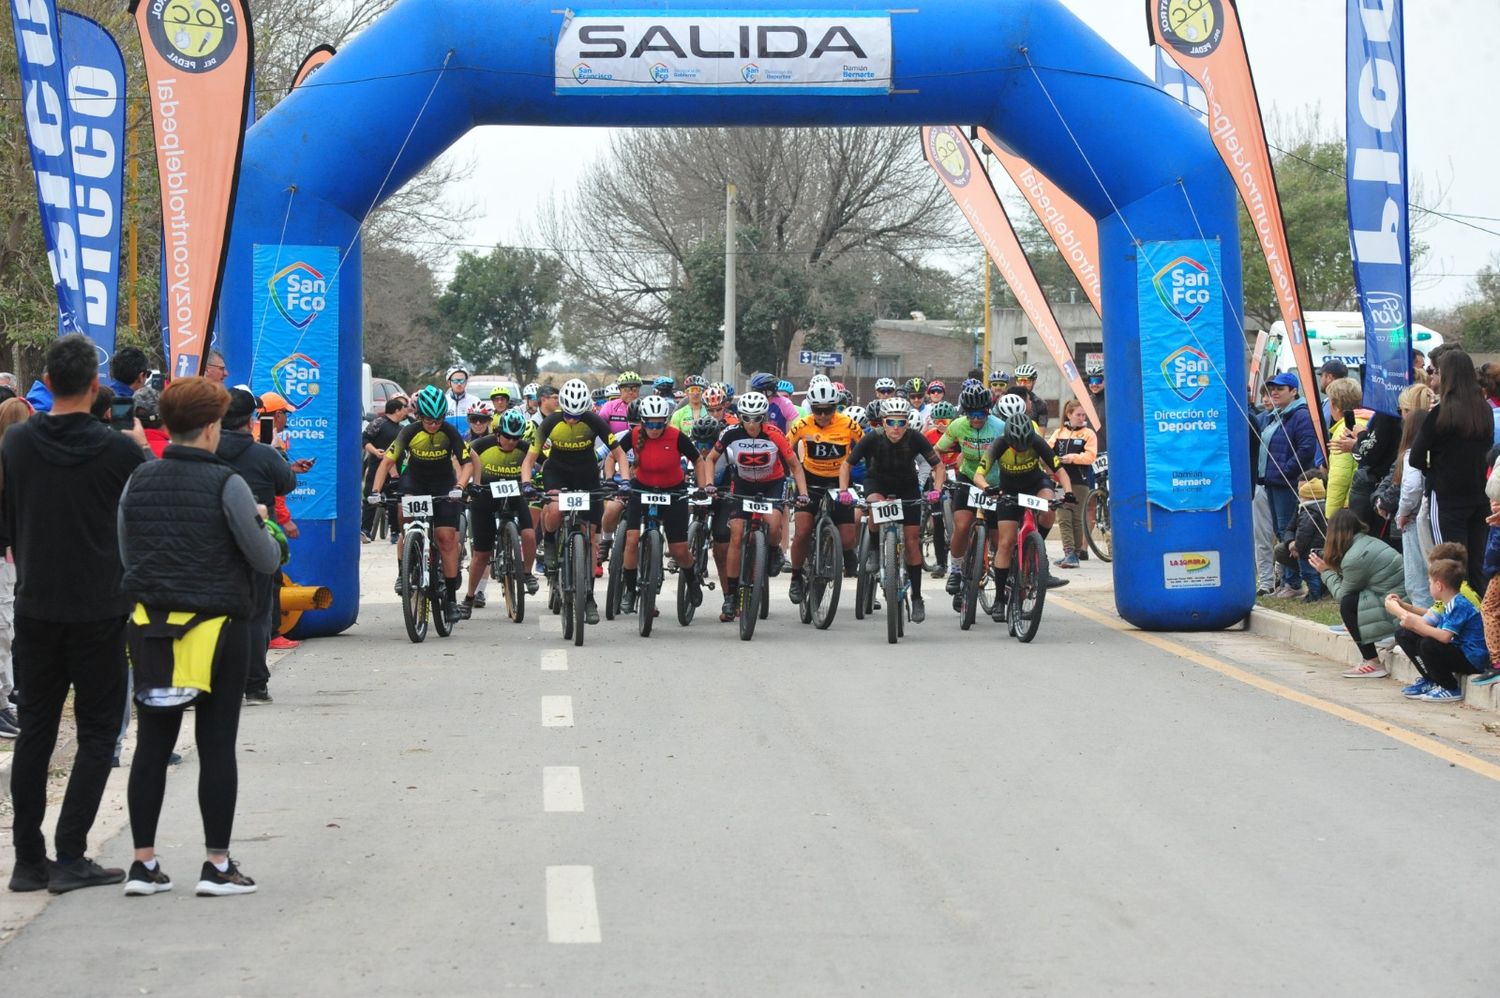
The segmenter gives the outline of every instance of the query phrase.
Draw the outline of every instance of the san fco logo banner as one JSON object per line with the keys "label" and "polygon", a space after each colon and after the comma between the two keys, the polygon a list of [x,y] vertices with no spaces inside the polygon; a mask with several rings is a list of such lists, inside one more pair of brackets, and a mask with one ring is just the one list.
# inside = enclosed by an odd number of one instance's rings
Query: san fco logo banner
{"label": "san fco logo banner", "polygon": [[759,94],[886,95],[889,91],[892,72],[891,20],[886,13],[812,10],[789,11],[787,15],[730,13],[667,14],[661,11],[629,10],[600,13],[581,11],[565,18],[555,51],[555,92],[560,95],[672,93],[687,94]]}
{"label": "san fco logo banner", "polygon": [[1410,383],[1411,339],[1409,311],[1410,291],[1403,36],[1400,0],[1349,0],[1347,27],[1347,190],[1351,245],[1366,334],[1364,404],[1382,413],[1397,414],[1399,393]]}
{"label": "san fco logo banner", "polygon": [[339,321],[338,284],[333,278],[339,267],[338,247],[257,244],[254,248],[252,316],[256,331],[250,384],[255,393],[274,391],[285,397],[291,408],[285,433],[291,459],[315,458],[314,468],[298,476],[298,487],[287,500],[294,519],[333,519],[336,514],[336,473],[338,457],[336,422],[338,391],[336,359]]}
{"label": "san fco logo banner", "polygon": [[1221,374],[1225,367],[1222,288],[1219,278],[1220,255],[1218,244],[1197,240],[1148,242],[1141,245],[1137,259],[1139,316],[1147,501],[1164,509],[1176,511],[1218,510],[1232,501],[1232,483],[1228,436],[1230,404]]}

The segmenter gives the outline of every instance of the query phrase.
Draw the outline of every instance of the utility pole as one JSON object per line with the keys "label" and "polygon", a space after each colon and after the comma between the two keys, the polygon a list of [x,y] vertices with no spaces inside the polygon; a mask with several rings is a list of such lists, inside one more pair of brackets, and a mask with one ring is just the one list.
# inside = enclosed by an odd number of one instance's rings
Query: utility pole
{"label": "utility pole", "polygon": [[737,190],[734,183],[726,184],[725,263],[725,298],[723,332],[721,381],[728,383],[733,379],[736,365],[735,348],[736,322],[736,261],[737,253],[735,229],[736,223],[736,204]]}

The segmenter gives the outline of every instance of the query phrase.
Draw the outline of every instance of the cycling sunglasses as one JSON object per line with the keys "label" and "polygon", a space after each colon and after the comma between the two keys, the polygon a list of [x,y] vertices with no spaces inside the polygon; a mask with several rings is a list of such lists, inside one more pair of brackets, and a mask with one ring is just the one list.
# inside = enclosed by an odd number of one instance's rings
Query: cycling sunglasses
{"label": "cycling sunglasses", "polygon": [[1096,376],[1094,377],[1089,377],[1085,380],[1087,385],[1101,385],[1105,382],[1103,377]]}
{"label": "cycling sunglasses", "polygon": [[836,410],[836,406],[812,406],[809,411],[814,415],[829,415],[834,414]]}
{"label": "cycling sunglasses", "polygon": [[988,409],[974,409],[965,411],[965,416],[970,419],[983,419],[988,417],[989,413]]}
{"label": "cycling sunglasses", "polygon": [[876,390],[876,394],[882,396],[892,395],[897,391],[893,388],[880,388]]}
{"label": "cycling sunglasses", "polygon": [[766,417],[763,415],[741,415],[740,418],[741,423],[752,424],[758,424],[764,422]]}
{"label": "cycling sunglasses", "polygon": [[517,442],[524,440],[524,435],[513,435],[501,432],[498,435],[500,439]]}
{"label": "cycling sunglasses", "polygon": [[663,420],[643,420],[640,425],[647,430],[664,430],[667,426],[667,422]]}
{"label": "cycling sunglasses", "polygon": [[883,420],[885,426],[893,428],[905,428],[908,424],[908,420],[900,418],[889,418]]}
{"label": "cycling sunglasses", "polygon": [[582,418],[582,414],[575,414],[564,412],[561,414],[564,421],[571,422],[577,422]]}

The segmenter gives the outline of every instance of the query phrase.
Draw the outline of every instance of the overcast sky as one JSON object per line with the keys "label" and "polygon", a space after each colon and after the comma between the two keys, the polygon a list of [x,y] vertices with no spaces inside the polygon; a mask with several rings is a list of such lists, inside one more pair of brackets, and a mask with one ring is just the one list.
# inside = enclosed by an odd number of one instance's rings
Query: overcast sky
{"label": "overcast sky", "polygon": [[[1500,132],[1495,102],[1500,99],[1500,60],[1493,47],[1500,36],[1500,3],[1495,0],[1418,0],[1406,3],[1406,88],[1411,176],[1430,201],[1442,194],[1442,203],[1428,205],[1452,214],[1479,216],[1466,221],[1489,232],[1441,219],[1420,235],[1433,249],[1414,279],[1414,309],[1446,306],[1465,294],[1471,275],[1500,252]],[[475,131],[454,147],[453,155],[474,164],[473,175],[455,189],[454,197],[478,209],[466,239],[480,247],[521,242],[538,209],[554,192],[568,192],[588,164],[604,154],[611,129],[485,127]],[[1261,102],[1266,116],[1319,112],[1326,127],[1343,130],[1345,93],[1345,3],[1340,0],[1243,0],[1239,7]],[[1070,8],[1150,76],[1152,63],[1141,0],[1062,0]]]}

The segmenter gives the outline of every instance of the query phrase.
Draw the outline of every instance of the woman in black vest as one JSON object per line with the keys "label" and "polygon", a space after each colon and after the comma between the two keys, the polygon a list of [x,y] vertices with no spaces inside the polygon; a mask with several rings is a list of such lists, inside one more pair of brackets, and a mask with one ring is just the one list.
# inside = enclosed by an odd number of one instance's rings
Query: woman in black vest
{"label": "woman in black vest", "polygon": [[[240,872],[228,853],[237,794],[236,737],[249,660],[249,617],[256,611],[252,574],[272,571],[282,562],[281,542],[267,529],[265,508],[257,505],[245,480],[215,455],[230,394],[220,385],[199,376],[174,381],[160,396],[159,411],[171,439],[160,460],[142,465],[130,479],[120,501],[119,534],[126,592],[150,612],[185,611],[210,617],[225,617],[208,691],[192,698],[200,769],[198,793],[208,855],[195,891],[200,895],[229,895],[254,892],[255,882]],[[168,762],[180,729],[186,702],[174,707],[153,706],[138,710],[137,741],[127,793],[136,855],[125,886],[126,895],[148,895],[171,889],[171,882],[155,859],[154,842],[165,789]],[[136,697],[144,703],[151,692],[136,681]]]}

